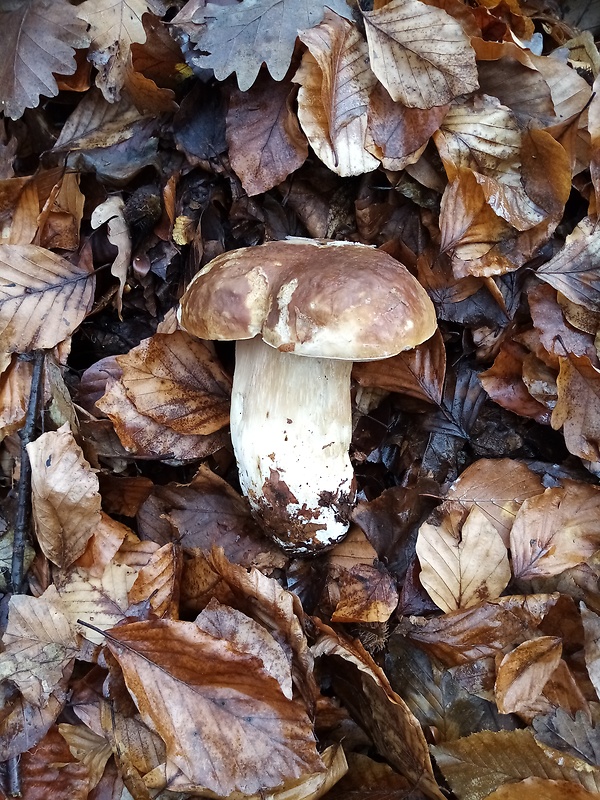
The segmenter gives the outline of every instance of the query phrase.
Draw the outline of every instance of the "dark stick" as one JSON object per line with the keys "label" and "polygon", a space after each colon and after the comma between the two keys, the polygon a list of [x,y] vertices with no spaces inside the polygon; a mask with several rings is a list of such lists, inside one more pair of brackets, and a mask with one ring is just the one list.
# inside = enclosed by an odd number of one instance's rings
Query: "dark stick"
{"label": "dark stick", "polygon": [[[21,444],[21,460],[18,490],[11,572],[12,589],[14,593],[20,593],[24,577],[24,555],[30,521],[31,466],[25,446],[34,439],[36,421],[41,390],[44,356],[44,351],[38,350],[33,353],[33,368],[31,386],[24,427],[20,432]],[[9,797],[22,797],[18,757],[13,757],[7,761],[7,786]]]}

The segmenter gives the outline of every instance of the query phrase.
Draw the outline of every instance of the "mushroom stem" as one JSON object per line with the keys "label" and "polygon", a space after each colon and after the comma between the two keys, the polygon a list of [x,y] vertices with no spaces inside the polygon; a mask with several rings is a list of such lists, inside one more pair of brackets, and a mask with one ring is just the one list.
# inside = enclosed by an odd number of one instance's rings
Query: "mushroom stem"
{"label": "mushroom stem", "polygon": [[256,338],[237,342],[231,406],[231,434],[239,471],[240,483],[254,510],[263,520],[271,536],[282,546],[300,552],[304,549],[311,551],[336,543],[347,531],[355,496],[354,475],[348,452],[352,433],[350,386],[352,361],[305,357],[279,351]]}

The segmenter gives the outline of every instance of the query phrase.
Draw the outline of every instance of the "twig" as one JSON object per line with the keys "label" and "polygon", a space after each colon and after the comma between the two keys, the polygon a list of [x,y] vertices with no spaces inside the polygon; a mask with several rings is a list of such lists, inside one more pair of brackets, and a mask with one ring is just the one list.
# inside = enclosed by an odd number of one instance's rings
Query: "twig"
{"label": "twig", "polygon": [[32,441],[34,436],[44,360],[44,353],[41,349],[33,353],[33,368],[31,388],[24,426],[20,432],[21,444],[21,459],[15,524],[11,574],[12,591],[17,594],[21,591],[24,575],[24,554],[30,520],[31,465],[25,446]]}
{"label": "twig", "polygon": [[[21,460],[18,490],[11,572],[12,592],[17,593],[21,592],[24,576],[24,555],[30,521],[31,466],[26,449],[26,445],[33,440],[34,436],[41,388],[44,359],[44,351],[38,349],[33,355],[33,368],[31,386],[24,427],[20,432],[21,444]],[[15,756],[9,759],[7,763],[7,785],[8,795],[12,797],[22,797],[19,764],[19,757]]]}

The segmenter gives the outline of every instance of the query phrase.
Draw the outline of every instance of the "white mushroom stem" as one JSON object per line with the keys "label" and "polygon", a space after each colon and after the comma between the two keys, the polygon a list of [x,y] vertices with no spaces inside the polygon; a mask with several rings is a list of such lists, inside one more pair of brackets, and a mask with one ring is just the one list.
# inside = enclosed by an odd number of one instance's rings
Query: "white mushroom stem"
{"label": "white mushroom stem", "polygon": [[333,544],[346,534],[355,494],[354,475],[348,452],[352,433],[350,388],[351,361],[306,357],[278,351],[256,338],[237,342],[231,406],[231,434],[239,471],[240,483],[253,508],[263,519],[271,536],[283,546],[299,552],[312,551]]}

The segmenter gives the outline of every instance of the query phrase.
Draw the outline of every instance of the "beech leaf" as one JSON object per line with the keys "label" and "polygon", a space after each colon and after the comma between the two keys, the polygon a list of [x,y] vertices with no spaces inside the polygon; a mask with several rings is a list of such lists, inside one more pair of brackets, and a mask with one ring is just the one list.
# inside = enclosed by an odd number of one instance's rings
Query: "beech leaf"
{"label": "beech leaf", "polygon": [[419,530],[416,546],[416,552],[421,566],[420,581],[434,602],[445,612],[474,605],[484,600],[497,598],[506,587],[510,579],[510,569],[506,547],[495,527],[477,506],[473,506],[465,519],[460,533],[453,531],[449,515],[443,518],[440,527],[425,522]]}
{"label": "beech leaf", "polygon": [[0,109],[9,117],[16,119],[22,116],[25,109],[38,106],[40,94],[52,98],[58,94],[58,86],[54,74],[71,75],[76,71],[75,48],[84,48],[89,42],[85,23],[76,17],[72,5],[65,0],[25,0],[12,10],[0,12],[0,23],[2,27],[3,49],[0,65]]}
{"label": "beech leaf", "polygon": [[159,733],[167,746],[167,755],[183,772],[190,783],[225,797],[235,791],[251,794],[277,786],[286,780],[323,769],[307,713],[299,703],[286,698],[276,680],[265,671],[260,660],[223,639],[219,639],[201,630],[193,623],[167,620],[126,624],[111,631],[108,646],[122,668],[127,685],[145,721]]}
{"label": "beech leaf", "polygon": [[77,265],[41,247],[33,245],[20,245],[0,244],[0,352],[24,352],[35,349],[50,349],[71,335],[83,320],[92,306],[95,284],[94,274],[87,266],[84,259]]}
{"label": "beech leaf", "polygon": [[552,427],[556,430],[562,426],[566,444],[569,451],[583,459],[593,462],[600,461],[600,371],[592,364],[587,356],[578,356],[570,353],[564,358],[559,358],[560,369],[557,381],[558,396],[556,405],[552,413]]}
{"label": "beech leaf", "polygon": [[443,10],[416,0],[392,0],[381,8],[371,11],[363,11],[372,70],[393,98],[408,107],[426,109],[446,104],[457,96],[474,91],[478,88],[475,54],[460,23]]}
{"label": "beech leaf", "polygon": [[71,432],[66,425],[57,431],[44,433],[35,441],[27,445],[32,471],[32,503],[37,539],[46,557],[60,567],[68,567],[82,554],[89,539],[100,522],[101,500],[98,489],[98,479],[85,459]]}
{"label": "beech leaf", "polygon": [[208,55],[193,55],[191,60],[194,66],[213,69],[217,80],[223,80],[235,71],[240,90],[245,91],[252,86],[264,61],[274,80],[283,80],[290,65],[296,38],[299,31],[311,28],[320,23],[327,8],[346,18],[351,18],[351,11],[344,0],[246,0],[239,7],[223,6],[208,2],[202,12],[206,26],[191,36],[199,51],[205,51]]}
{"label": "beech leaf", "polygon": [[510,713],[527,712],[543,689],[546,683],[559,664],[562,652],[562,644],[559,638],[548,636],[542,636],[523,643],[504,656],[497,669],[495,692],[499,713]]}

